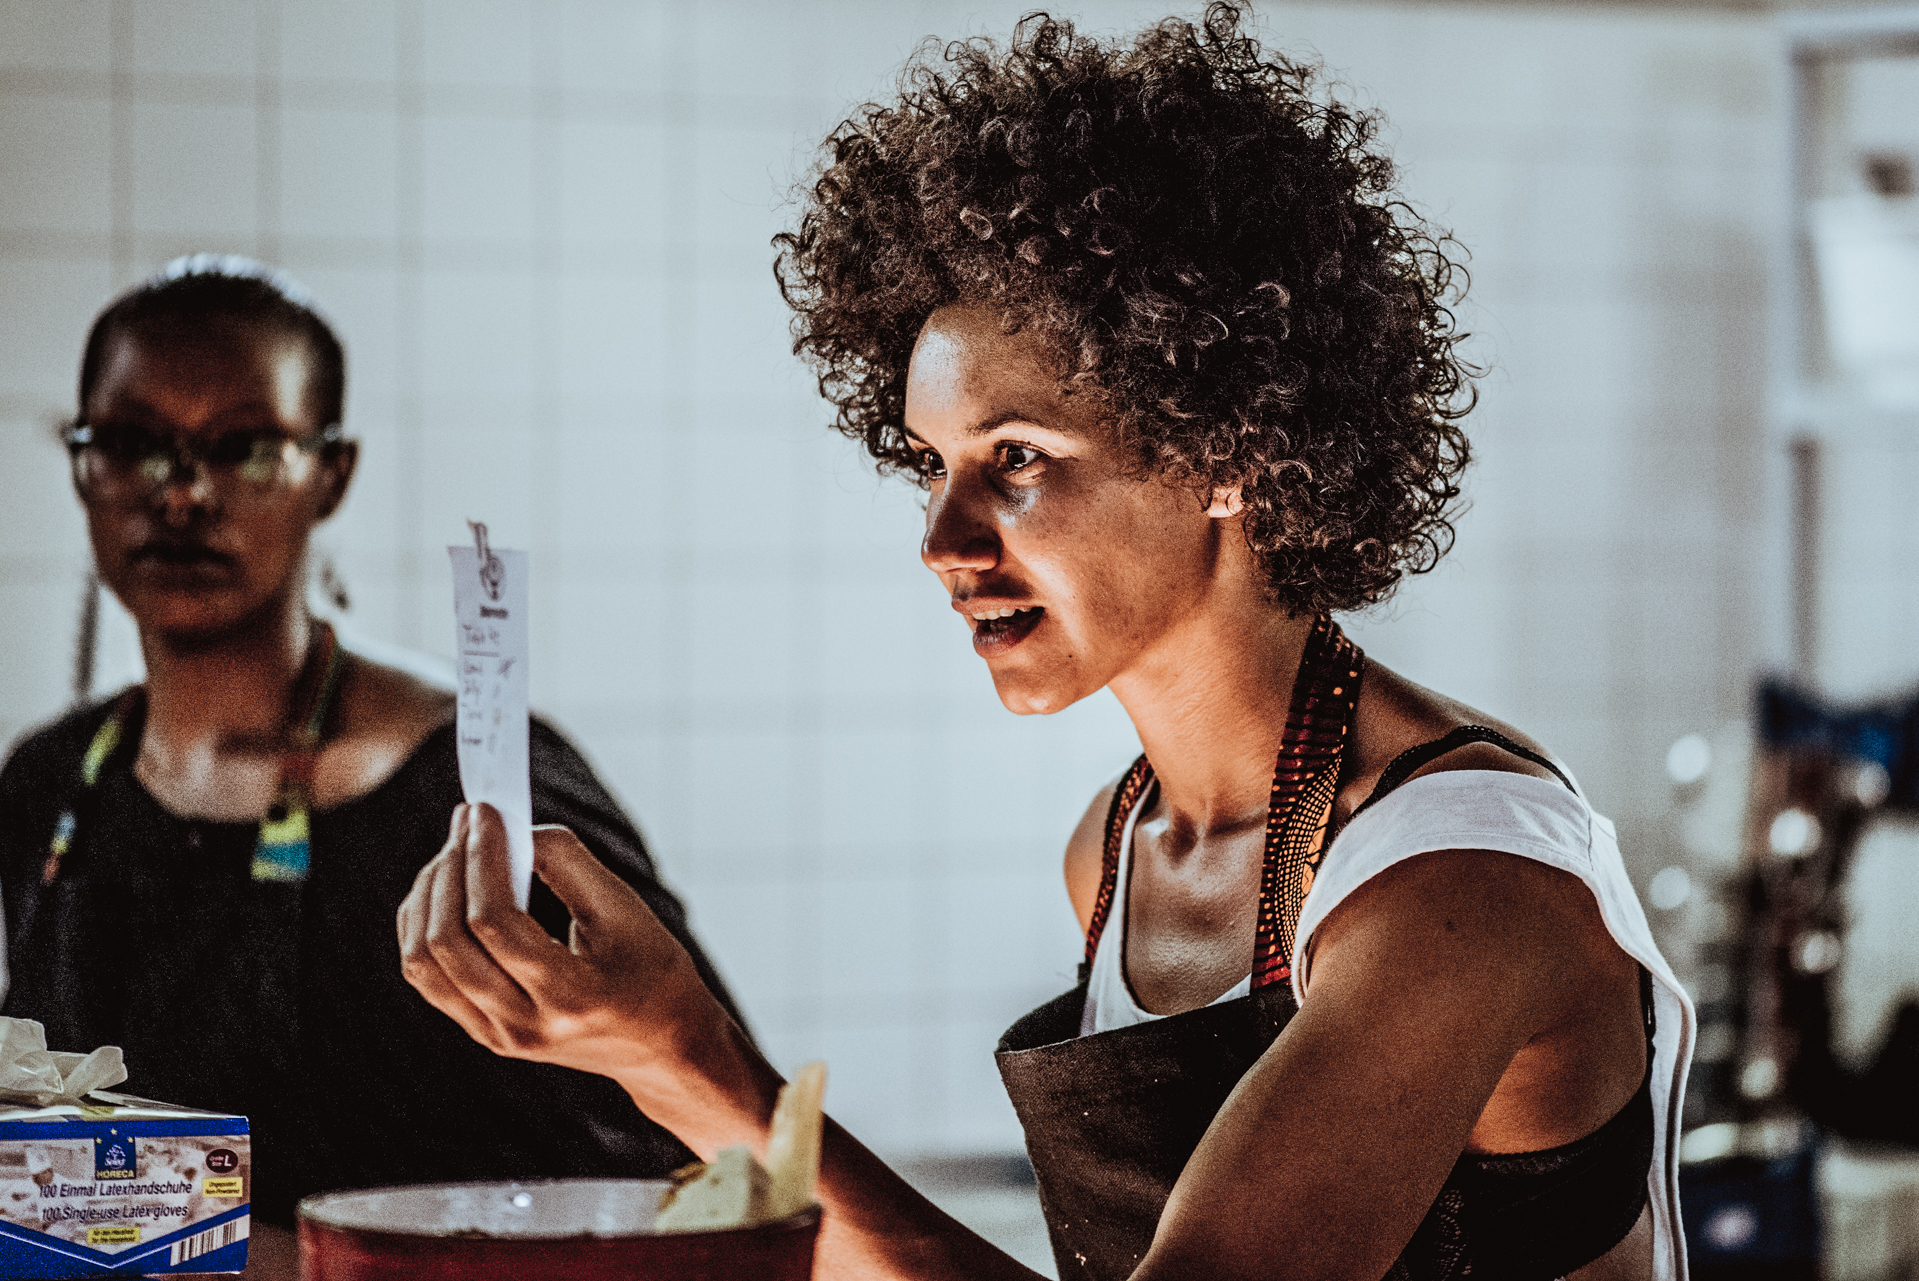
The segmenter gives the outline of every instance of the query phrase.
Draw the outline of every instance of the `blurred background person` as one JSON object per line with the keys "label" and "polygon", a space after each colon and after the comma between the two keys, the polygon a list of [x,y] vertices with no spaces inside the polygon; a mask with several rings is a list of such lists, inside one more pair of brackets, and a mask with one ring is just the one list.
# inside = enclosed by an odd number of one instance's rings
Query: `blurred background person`
{"label": "blurred background person", "polygon": [[[249,1117],[254,1142],[249,1180],[259,1272],[278,1255],[298,1197],[330,1188],[476,1178],[663,1175],[689,1159],[686,1150],[636,1111],[616,1086],[582,1073],[528,1067],[473,1050],[462,1032],[397,981],[393,915],[417,871],[443,842],[446,812],[461,800],[450,692],[348,651],[305,604],[309,536],[341,503],[359,456],[342,427],[345,362],[340,342],[297,284],[251,260],[204,256],[179,260],[108,305],[86,338],[77,417],[64,432],[100,578],[138,623],[145,681],[27,737],[0,771],[0,885],[5,891],[9,1015],[40,1020],[53,1046],[121,1045],[136,1095]],[[715,982],[677,900],[661,886],[640,836],[574,749],[538,718],[531,739],[535,821],[577,823],[618,873],[663,914]],[[546,894],[533,908],[563,938],[568,914]]]}

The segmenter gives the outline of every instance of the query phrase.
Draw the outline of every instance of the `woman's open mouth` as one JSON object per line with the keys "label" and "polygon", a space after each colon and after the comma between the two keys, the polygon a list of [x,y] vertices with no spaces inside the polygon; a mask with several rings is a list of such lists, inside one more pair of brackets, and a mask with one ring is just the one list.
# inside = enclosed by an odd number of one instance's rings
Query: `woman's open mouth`
{"label": "woman's open mouth", "polygon": [[1020,608],[1005,608],[980,616],[969,616],[973,629],[973,642],[975,650],[983,656],[1003,652],[1027,637],[1040,622],[1045,612],[1043,607],[1031,606]]}

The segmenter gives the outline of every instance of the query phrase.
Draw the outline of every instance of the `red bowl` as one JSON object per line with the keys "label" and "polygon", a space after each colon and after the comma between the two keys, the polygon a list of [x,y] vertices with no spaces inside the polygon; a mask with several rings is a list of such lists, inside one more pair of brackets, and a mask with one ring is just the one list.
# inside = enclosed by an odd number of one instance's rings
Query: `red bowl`
{"label": "red bowl", "polygon": [[301,1281],[501,1281],[740,1281],[808,1281],[820,1218],[816,1208],[773,1224],[708,1232],[656,1233],[651,1230],[666,1180],[565,1179],[521,1182],[435,1184],[337,1192],[306,1198],[299,1206]]}

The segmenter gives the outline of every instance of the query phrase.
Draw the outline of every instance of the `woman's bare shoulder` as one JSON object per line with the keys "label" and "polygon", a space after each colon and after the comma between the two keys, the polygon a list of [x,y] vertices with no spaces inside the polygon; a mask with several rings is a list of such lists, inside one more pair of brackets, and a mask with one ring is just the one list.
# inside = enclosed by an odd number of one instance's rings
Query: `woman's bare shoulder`
{"label": "woman's bare shoulder", "polygon": [[[1369,660],[1361,690],[1353,753],[1341,801],[1355,805],[1371,794],[1387,767],[1401,754],[1465,726],[1482,726],[1493,730],[1535,754],[1551,757],[1547,748],[1520,728],[1471,706],[1420,685],[1382,665]],[[1555,781],[1550,769],[1491,743],[1469,743],[1427,764],[1412,776],[1455,770],[1487,770],[1525,774]]]}
{"label": "woman's bare shoulder", "polygon": [[432,733],[453,719],[455,693],[406,671],[357,655],[350,655],[342,679],[335,728],[316,768],[315,785],[321,806],[334,805],[372,790],[398,770]]}
{"label": "woman's bare shoulder", "polygon": [[343,738],[365,735],[419,740],[452,717],[456,699],[453,690],[430,682],[420,676],[360,655],[350,655],[340,696],[339,736]]}
{"label": "woman's bare shoulder", "polygon": [[1068,893],[1083,931],[1090,928],[1091,917],[1103,871],[1106,820],[1122,776],[1113,779],[1096,792],[1069,839],[1064,858],[1064,872]]}

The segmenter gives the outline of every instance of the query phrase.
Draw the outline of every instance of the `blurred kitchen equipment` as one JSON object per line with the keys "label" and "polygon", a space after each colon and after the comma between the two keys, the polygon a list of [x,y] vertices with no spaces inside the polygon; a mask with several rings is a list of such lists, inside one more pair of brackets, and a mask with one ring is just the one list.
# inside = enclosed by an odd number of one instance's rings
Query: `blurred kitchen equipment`
{"label": "blurred kitchen equipment", "polygon": [[[1919,734],[1919,693],[1858,704],[1834,704],[1798,682],[1762,681],[1756,697],[1756,739],[1740,863],[1727,885],[1732,927],[1712,950],[1716,1002],[1712,1024],[1725,1032],[1725,1050],[1702,1051],[1692,1079],[1706,1124],[1689,1132],[1682,1148],[1682,1201],[1695,1281],[1756,1277],[1878,1281],[1919,1260],[1919,1014],[1919,991],[1880,972],[1900,949],[1874,945],[1888,922],[1897,936],[1919,897]],[[1856,1030],[1847,1035],[1838,1014],[1869,1030],[1866,1046]],[[1919,982],[1919,948],[1903,958]],[[1877,997],[1884,1010],[1861,1010],[1862,996]]]}
{"label": "blurred kitchen equipment", "polygon": [[1688,1244],[1689,1273],[1693,1281],[1792,1281],[1820,1277],[1824,1242],[1814,1189],[1819,1150],[1805,1126],[1738,1127],[1723,1123],[1694,1131],[1682,1147],[1682,1216]]}
{"label": "blurred kitchen equipment", "polygon": [[707,1232],[653,1233],[652,1224],[668,1180],[563,1179],[543,1181],[421,1185],[323,1194],[301,1202],[299,1231],[302,1281],[372,1281],[401,1276],[417,1281],[643,1281],[808,1281],[819,1222],[817,1207],[769,1224]]}
{"label": "blurred kitchen equipment", "polygon": [[[1844,1052],[1835,1033],[1835,1003],[1861,909],[1860,894],[1878,898],[1898,891],[1899,880],[1876,875],[1868,887],[1853,884],[1862,850],[1873,850],[1876,865],[1904,853],[1919,854],[1919,843],[1901,837],[1919,811],[1919,694],[1848,707],[1832,704],[1791,683],[1767,682],[1759,692],[1759,734],[1764,747],[1755,792],[1748,894],[1751,998],[1744,1045],[1747,1069],[1761,1061],[1773,1063],[1774,1090],[1746,1092],[1755,1110],[1790,1107],[1848,1140],[1919,1147],[1919,1002],[1894,986],[1891,1007],[1873,1020],[1879,1032],[1864,1054]],[[1800,826],[1806,830],[1802,841],[1788,840]]]}

